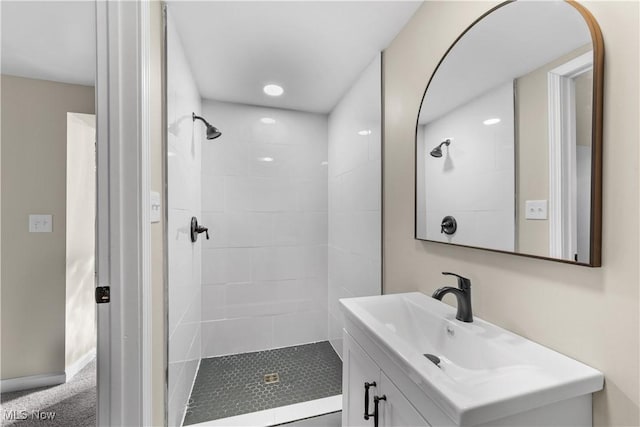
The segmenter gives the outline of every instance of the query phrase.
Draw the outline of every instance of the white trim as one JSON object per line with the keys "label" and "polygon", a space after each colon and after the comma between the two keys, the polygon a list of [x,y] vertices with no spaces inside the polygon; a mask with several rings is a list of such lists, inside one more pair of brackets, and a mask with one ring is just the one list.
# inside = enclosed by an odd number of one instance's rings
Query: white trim
{"label": "white trim", "polygon": [[145,372],[145,356],[150,356],[144,335],[146,299],[151,297],[145,288],[149,276],[147,268],[149,225],[148,216],[149,196],[147,175],[148,167],[148,125],[148,77],[144,75],[148,68],[148,53],[142,52],[149,47],[145,26],[149,2],[97,2],[97,72],[96,76],[98,149],[97,154],[98,179],[97,240],[97,260],[98,284],[111,286],[111,303],[98,305],[98,426],[127,425],[143,425],[143,419],[150,414],[151,397],[144,394],[148,387],[144,382],[151,379]]}
{"label": "white trim", "polygon": [[[110,274],[110,240],[111,234],[109,220],[110,203],[109,184],[109,137],[110,133],[109,124],[110,107],[109,90],[109,41],[110,37],[108,19],[108,2],[96,1],[96,98],[95,102],[96,110],[96,179],[97,183],[96,202],[96,286],[107,286],[111,283]],[[97,427],[107,427],[111,425],[111,353],[110,349],[111,335],[111,312],[108,304],[96,304],[97,353],[97,404],[96,423]]]}
{"label": "white trim", "polygon": [[239,427],[243,426],[262,427],[272,426],[326,414],[342,410],[342,395],[336,395],[330,397],[308,401],[271,409],[216,420],[193,424],[192,427]]}
{"label": "white trim", "polygon": [[26,390],[41,387],[57,385],[65,383],[65,372],[61,373],[45,374],[30,376],[20,377],[8,379],[0,380],[0,391],[3,393]]}
{"label": "white trim", "polygon": [[79,372],[86,366],[96,358],[96,349],[92,349],[79,359],[75,362],[65,369],[66,378],[65,382],[69,381]]}
{"label": "white trim", "polygon": [[150,220],[150,85],[150,0],[143,0],[139,3],[141,8],[139,33],[140,37],[140,92],[141,138],[140,181],[142,201],[141,208],[141,215],[142,249],[141,253],[142,269],[142,421],[143,426],[153,426],[152,410],[153,388],[153,341],[152,326],[153,322],[152,313],[151,253]]}
{"label": "white trim", "polygon": [[549,71],[549,73],[554,73],[566,77],[573,78],[578,76],[592,69],[593,67],[593,51],[589,51]]}
{"label": "white trim", "polygon": [[549,257],[572,260],[577,250],[576,197],[576,159],[575,98],[573,78],[593,68],[593,52],[589,51],[553,69],[548,72],[549,172]]}

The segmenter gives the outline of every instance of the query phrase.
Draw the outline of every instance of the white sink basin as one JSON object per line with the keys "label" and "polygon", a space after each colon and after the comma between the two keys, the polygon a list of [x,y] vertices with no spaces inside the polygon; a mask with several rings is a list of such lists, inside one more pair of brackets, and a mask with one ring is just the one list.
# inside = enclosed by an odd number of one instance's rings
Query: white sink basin
{"label": "white sink basin", "polygon": [[[455,320],[456,309],[421,293],[407,293],[340,300],[347,318],[368,336],[457,424],[473,425],[601,390],[603,386],[603,375],[597,370],[476,317],[471,324]],[[436,356],[442,361],[437,366],[425,357],[426,352]]]}

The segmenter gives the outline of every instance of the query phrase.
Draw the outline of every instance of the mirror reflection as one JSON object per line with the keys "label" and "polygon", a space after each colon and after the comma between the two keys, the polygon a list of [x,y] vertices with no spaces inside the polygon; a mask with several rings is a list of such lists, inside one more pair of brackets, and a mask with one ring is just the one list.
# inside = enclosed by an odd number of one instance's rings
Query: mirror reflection
{"label": "mirror reflection", "polygon": [[498,8],[481,19],[456,42],[442,60],[427,86],[418,120],[416,134],[416,238],[420,239],[572,261],[587,264],[591,263],[592,206],[592,151],[594,47],[588,25],[577,8],[566,2],[513,2]]}

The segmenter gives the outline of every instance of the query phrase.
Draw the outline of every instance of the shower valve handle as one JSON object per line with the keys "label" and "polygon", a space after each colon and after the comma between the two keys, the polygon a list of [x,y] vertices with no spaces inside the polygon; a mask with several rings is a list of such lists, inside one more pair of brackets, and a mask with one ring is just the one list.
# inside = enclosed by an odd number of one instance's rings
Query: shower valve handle
{"label": "shower valve handle", "polygon": [[446,235],[451,235],[455,233],[457,229],[457,223],[454,217],[452,216],[446,216],[442,219],[441,226],[441,233],[448,234]]}
{"label": "shower valve handle", "polygon": [[199,235],[200,234],[204,232],[207,240],[209,240],[209,237],[208,228],[200,226],[199,225],[196,229],[196,231]]}

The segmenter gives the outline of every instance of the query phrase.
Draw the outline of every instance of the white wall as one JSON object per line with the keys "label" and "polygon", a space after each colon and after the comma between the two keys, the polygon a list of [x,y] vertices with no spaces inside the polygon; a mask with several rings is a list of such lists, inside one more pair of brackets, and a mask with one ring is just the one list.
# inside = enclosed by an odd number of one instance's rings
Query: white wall
{"label": "white wall", "polygon": [[384,142],[384,292],[421,291],[429,295],[444,283],[440,271],[454,271],[472,279],[474,314],[601,370],[605,376],[605,389],[593,396],[593,417],[595,426],[640,426],[639,349],[639,223],[639,151],[640,35],[638,2],[584,2],[601,27],[606,46],[604,72],[603,199],[602,268],[588,268],[562,263],[426,242],[419,242],[413,239],[415,122],[426,84],[442,56],[460,34],[480,16],[500,2],[425,2],[384,53],[384,69],[385,135]]}
{"label": "white wall", "polygon": [[168,164],[168,246],[169,356],[168,426],[180,425],[198,366],[201,354],[200,309],[201,289],[200,284],[201,240],[193,244],[190,239],[190,221],[192,216],[200,217],[201,208],[200,195],[201,144],[204,137],[204,127],[202,123],[192,121],[192,112],[200,114],[201,100],[172,19],[169,14],[167,29],[167,74]]}
{"label": "white wall", "polygon": [[[424,216],[418,216],[417,220],[422,223],[418,230],[426,230],[426,239],[431,240],[510,251],[514,251],[515,239],[515,228],[514,121],[514,96],[513,83],[509,82],[487,92],[473,100],[424,125],[422,132],[422,156],[416,161],[424,163],[423,183],[425,192],[424,203]],[[448,214],[457,220],[457,230],[452,236],[441,232],[441,221]],[[430,151],[448,138],[453,142],[448,146],[442,146],[443,156],[439,158],[431,157]],[[500,123],[485,126],[484,121],[491,118],[500,118]]]}
{"label": "white wall", "polygon": [[88,361],[96,349],[96,322],[94,288],[95,290],[95,232],[96,210],[96,153],[95,146],[96,140],[95,115],[91,114],[67,113],[67,135],[66,212],[66,288],[65,319],[65,371],[68,380]]}
{"label": "white wall", "polygon": [[[378,54],[332,111],[329,118],[329,268],[328,292],[329,324],[329,338],[338,354],[342,355],[342,335],[343,321],[338,299],[343,298],[381,294],[381,108],[381,59]],[[364,135],[357,134],[364,130],[372,131]]]}
{"label": "white wall", "polygon": [[[323,340],[327,338],[327,117],[323,115],[204,100],[203,117],[222,131],[222,136],[203,144],[202,181],[203,225],[210,227],[211,241],[203,240],[202,285],[202,335],[203,357],[261,350]],[[260,122],[261,117],[274,119],[276,123],[268,124]]]}

